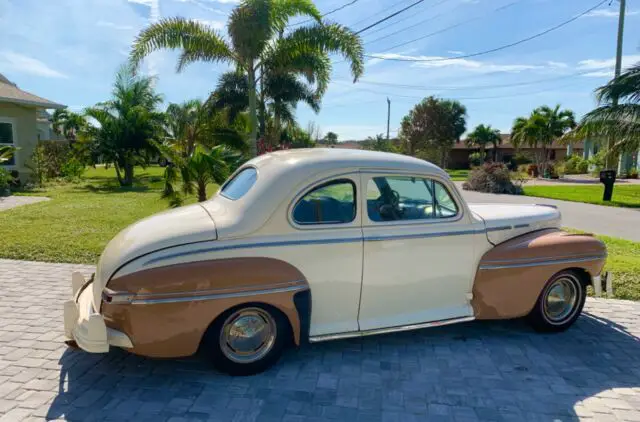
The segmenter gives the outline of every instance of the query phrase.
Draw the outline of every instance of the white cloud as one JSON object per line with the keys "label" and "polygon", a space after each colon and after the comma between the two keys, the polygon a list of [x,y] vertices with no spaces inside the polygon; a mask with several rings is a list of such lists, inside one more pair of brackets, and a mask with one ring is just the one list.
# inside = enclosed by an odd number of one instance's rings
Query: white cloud
{"label": "white cloud", "polygon": [[157,1],[158,0],[127,0],[128,2],[133,3],[140,4],[145,6],[152,7],[153,3]]}
{"label": "white cloud", "polygon": [[222,21],[212,20],[199,19],[195,19],[196,21],[200,23],[208,26],[216,30],[220,30],[226,27],[226,22]]}
{"label": "white cloud", "polygon": [[228,14],[221,10],[213,8],[206,4],[218,3],[227,4],[227,3],[232,4],[239,3],[239,0],[221,0],[217,1],[211,0],[203,1],[205,0],[174,0],[180,3],[190,3],[195,5],[204,10],[218,14],[224,15]]}
{"label": "white cloud", "polygon": [[612,78],[614,74],[614,70],[612,67],[610,70],[606,71],[596,71],[583,74],[582,75],[582,76],[587,77],[603,77]]}
{"label": "white cloud", "polygon": [[10,51],[0,52],[0,65],[4,68],[18,73],[22,73],[51,78],[68,78],[68,76],[51,68],[44,63],[34,58]]}
{"label": "white cloud", "polygon": [[450,51],[446,51],[450,54],[457,55],[462,55],[466,53],[464,51],[454,50],[448,50]]}
{"label": "white cloud", "polygon": [[[615,66],[616,58],[610,58],[608,59],[588,59],[578,62],[578,68],[580,69],[587,70],[592,69],[597,70],[611,68]],[[629,66],[639,61],[640,61],[640,55],[627,55],[622,57],[622,67],[624,68]]]}
{"label": "white cloud", "polygon": [[416,67],[433,68],[439,68],[452,67],[477,72],[520,72],[526,70],[540,69],[543,66],[520,64],[498,64],[460,58],[449,58],[438,56],[414,56],[392,53],[374,54],[370,55],[376,57],[367,63],[370,66],[385,59],[402,59]]}
{"label": "white cloud", "polygon": [[[619,10],[603,9],[597,9],[599,10],[594,10],[584,15],[584,17],[591,17],[614,18],[618,18],[619,14]],[[627,10],[624,16],[632,16],[640,14],[640,11],[636,10],[632,11]]]}
{"label": "white cloud", "polygon": [[107,21],[99,21],[95,24],[98,26],[106,27],[115,29],[116,30],[130,30],[134,29],[133,26],[129,25],[122,25]]}
{"label": "white cloud", "polygon": [[551,61],[547,61],[548,66],[552,67],[553,68],[567,68],[570,66],[566,63],[562,62]]}

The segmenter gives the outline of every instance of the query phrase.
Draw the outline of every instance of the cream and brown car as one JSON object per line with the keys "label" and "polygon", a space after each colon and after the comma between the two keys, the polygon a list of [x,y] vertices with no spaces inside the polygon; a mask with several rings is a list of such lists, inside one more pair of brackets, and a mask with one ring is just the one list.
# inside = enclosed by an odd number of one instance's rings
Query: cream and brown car
{"label": "cream and brown car", "polygon": [[254,374],[274,364],[285,346],[444,325],[480,319],[505,319],[526,316],[537,330],[561,331],[573,324],[583,309],[587,286],[599,282],[607,251],[602,243],[589,235],[572,235],[560,230],[560,213],[552,206],[467,204],[445,172],[431,163],[401,155],[351,150],[317,149],[280,151],[255,158],[236,171],[211,200],[155,215],[136,223],[119,233],[105,248],[93,277],[86,282],[78,272],[72,275],[73,298],[65,303],[65,335],[87,352],[103,353],[113,345],[140,355],[155,357],[181,357],[204,351],[220,369],[233,374]]}

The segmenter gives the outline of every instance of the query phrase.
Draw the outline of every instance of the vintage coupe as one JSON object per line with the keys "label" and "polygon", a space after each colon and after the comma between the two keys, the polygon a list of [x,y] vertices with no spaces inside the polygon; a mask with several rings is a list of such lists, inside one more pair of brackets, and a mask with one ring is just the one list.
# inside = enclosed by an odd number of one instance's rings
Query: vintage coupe
{"label": "vintage coupe", "polygon": [[582,311],[588,284],[599,283],[607,251],[602,243],[590,235],[572,235],[560,230],[560,212],[550,205],[467,205],[446,173],[431,163],[403,155],[340,149],[284,150],[255,158],[238,169],[211,200],[151,216],[123,230],[105,248],[94,275],[86,282],[78,272],[72,275],[73,298],[64,304],[65,334],[87,352],[107,352],[112,345],[140,355],[155,357],[183,357],[203,350],[220,370],[233,374],[252,374],[266,369],[276,361],[286,345],[401,331],[482,319],[502,319],[526,316],[538,331],[561,331],[572,325]]}

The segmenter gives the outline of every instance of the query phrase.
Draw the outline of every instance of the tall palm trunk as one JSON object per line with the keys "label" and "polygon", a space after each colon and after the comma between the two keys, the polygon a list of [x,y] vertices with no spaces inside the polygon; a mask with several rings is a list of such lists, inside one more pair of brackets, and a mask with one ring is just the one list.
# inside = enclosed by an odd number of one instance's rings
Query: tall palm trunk
{"label": "tall palm trunk", "polygon": [[121,183],[122,186],[126,186],[128,187],[132,186],[133,182],[134,172],[134,165],[129,161],[131,160],[127,160],[124,165],[124,177]]}
{"label": "tall palm trunk", "polygon": [[197,188],[198,202],[203,202],[207,200],[207,193],[206,191],[207,183],[208,182],[199,180],[197,184]]}
{"label": "tall palm trunk", "polygon": [[261,64],[260,69],[261,69],[260,74],[260,92],[259,105],[260,109],[259,120],[259,136],[264,139],[266,135],[266,107],[265,100],[264,79],[265,79],[263,66]]}
{"label": "tall palm trunk", "polygon": [[256,86],[255,71],[252,59],[248,65],[248,96],[249,104],[250,124],[251,132],[250,130],[249,147],[250,153],[252,157],[257,156],[257,131],[258,127],[257,110]]}

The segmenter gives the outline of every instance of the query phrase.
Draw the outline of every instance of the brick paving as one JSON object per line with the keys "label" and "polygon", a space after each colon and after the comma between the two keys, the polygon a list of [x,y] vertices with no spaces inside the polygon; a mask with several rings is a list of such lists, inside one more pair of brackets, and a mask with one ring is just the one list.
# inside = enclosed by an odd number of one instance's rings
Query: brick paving
{"label": "brick paving", "polygon": [[217,373],[202,359],[156,360],[137,357],[116,349],[101,356],[67,349],[63,342],[62,304],[70,292],[69,280],[72,269],[90,273],[91,266],[0,260],[0,422],[10,421],[54,419],[78,421],[100,420],[171,421],[319,421],[324,420],[373,421],[556,421],[582,420],[603,421],[640,421],[640,303],[600,299],[588,300],[585,314],[570,331],[557,335],[534,334],[523,321],[481,322],[354,340],[325,343],[287,352],[282,361],[269,372],[256,376],[235,378]]}

